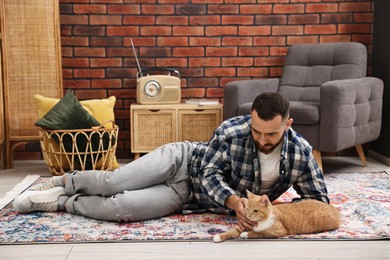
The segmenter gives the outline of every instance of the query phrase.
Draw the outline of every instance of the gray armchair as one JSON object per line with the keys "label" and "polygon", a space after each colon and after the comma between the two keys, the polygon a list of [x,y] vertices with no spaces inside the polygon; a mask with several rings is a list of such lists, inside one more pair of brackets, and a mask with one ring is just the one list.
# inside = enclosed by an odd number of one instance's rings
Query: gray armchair
{"label": "gray armchair", "polygon": [[263,92],[278,92],[290,100],[291,108],[290,116],[294,119],[293,128],[308,140],[314,149],[313,153],[322,168],[321,152],[335,152],[355,146],[364,167],[367,163],[361,145],[379,138],[381,126],[383,83],[381,79],[366,76],[367,64],[367,51],[364,45],[355,42],[312,44],[293,45],[289,48],[281,78],[274,78],[259,80],[248,80],[234,81],[227,84],[224,89],[224,115],[225,119],[238,115],[249,114],[252,102],[257,95]]}

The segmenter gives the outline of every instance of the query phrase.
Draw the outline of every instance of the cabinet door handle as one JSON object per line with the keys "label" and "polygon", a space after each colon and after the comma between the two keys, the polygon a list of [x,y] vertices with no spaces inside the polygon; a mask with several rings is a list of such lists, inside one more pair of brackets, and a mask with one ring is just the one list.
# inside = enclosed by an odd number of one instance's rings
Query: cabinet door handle
{"label": "cabinet door handle", "polygon": [[152,109],[148,111],[153,112],[155,113],[160,111],[160,109]]}
{"label": "cabinet door handle", "polygon": [[204,111],[206,109],[195,109],[195,111],[200,112]]}

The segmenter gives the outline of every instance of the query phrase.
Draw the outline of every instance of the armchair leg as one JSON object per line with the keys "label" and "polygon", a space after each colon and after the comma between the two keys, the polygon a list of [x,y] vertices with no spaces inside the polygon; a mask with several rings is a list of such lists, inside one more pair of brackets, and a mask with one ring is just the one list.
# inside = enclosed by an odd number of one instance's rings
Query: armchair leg
{"label": "armchair leg", "polygon": [[322,160],[321,156],[321,152],[317,150],[313,149],[312,151],[313,155],[316,160],[318,165],[319,165],[319,167],[323,172]]}
{"label": "armchair leg", "polygon": [[361,144],[357,144],[359,145],[355,145],[355,147],[357,151],[359,156],[362,163],[362,166],[365,167],[367,166],[366,158]]}

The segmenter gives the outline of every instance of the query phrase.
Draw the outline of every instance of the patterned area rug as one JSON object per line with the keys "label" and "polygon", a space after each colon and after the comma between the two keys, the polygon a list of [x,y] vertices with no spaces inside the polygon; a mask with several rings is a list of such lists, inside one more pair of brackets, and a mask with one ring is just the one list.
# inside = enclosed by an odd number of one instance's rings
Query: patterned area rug
{"label": "patterned area rug", "polygon": [[[212,213],[181,215],[177,214],[162,218],[132,223],[115,223],[95,220],[62,212],[48,213],[16,214],[10,204],[0,211],[0,244],[31,243],[63,243],[104,242],[155,241],[170,240],[174,241],[191,240],[211,240],[214,235],[226,230],[235,225],[235,218],[231,216],[211,214]],[[325,232],[316,234],[287,236],[280,239],[304,239],[317,240],[321,239],[340,240],[357,240],[390,239],[390,175],[385,172],[378,173],[348,173],[326,174],[325,177],[329,194],[332,204],[342,212],[343,224],[337,231]],[[290,202],[292,198],[296,197],[296,193],[291,189],[278,199],[278,203]]]}

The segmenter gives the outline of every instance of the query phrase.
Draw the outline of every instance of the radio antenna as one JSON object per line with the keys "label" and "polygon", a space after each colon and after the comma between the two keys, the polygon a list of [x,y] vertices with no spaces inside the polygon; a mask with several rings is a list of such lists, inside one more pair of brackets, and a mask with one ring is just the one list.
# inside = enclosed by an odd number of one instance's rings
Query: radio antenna
{"label": "radio antenna", "polygon": [[132,39],[130,39],[131,41],[131,43],[134,54],[136,60],[140,75],[142,76],[140,77],[143,77],[142,70],[141,66],[140,66],[139,62],[135,49]]}

